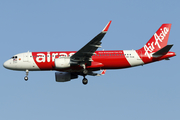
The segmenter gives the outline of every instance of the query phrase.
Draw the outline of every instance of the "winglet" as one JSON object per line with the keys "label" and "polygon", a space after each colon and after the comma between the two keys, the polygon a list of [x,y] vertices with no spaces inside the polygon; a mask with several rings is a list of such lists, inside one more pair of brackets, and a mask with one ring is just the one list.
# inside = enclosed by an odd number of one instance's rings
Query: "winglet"
{"label": "winglet", "polygon": [[97,73],[89,72],[88,75],[96,76],[100,76],[105,74],[106,73],[106,69],[104,69],[101,73]]}
{"label": "winglet", "polygon": [[103,32],[107,32],[112,21],[109,21],[109,22],[102,31]]}
{"label": "winglet", "polygon": [[104,75],[106,73],[106,69],[105,69],[99,74]]}

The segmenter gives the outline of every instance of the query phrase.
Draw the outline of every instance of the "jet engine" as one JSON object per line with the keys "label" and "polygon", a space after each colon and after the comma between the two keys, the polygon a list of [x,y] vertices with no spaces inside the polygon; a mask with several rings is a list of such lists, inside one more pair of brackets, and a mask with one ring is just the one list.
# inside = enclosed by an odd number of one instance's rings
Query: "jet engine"
{"label": "jet engine", "polygon": [[56,83],[57,82],[66,82],[72,80],[70,79],[75,79],[79,77],[77,76],[79,75],[68,72],[55,72]]}
{"label": "jet engine", "polygon": [[56,68],[59,69],[67,68],[70,67],[70,58],[68,57],[63,57],[55,59],[54,63]]}

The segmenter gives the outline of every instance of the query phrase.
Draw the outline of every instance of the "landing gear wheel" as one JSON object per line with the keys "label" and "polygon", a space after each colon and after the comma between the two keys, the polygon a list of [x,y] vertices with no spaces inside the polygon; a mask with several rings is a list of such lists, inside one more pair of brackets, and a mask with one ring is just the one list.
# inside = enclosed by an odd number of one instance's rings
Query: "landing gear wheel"
{"label": "landing gear wheel", "polygon": [[88,81],[85,77],[82,81],[82,82],[85,86],[88,82]]}
{"label": "landing gear wheel", "polygon": [[87,75],[88,74],[88,70],[84,69],[83,72],[83,74]]}
{"label": "landing gear wheel", "polygon": [[28,76],[29,70],[26,70],[26,77],[25,75],[24,79],[26,82],[28,80]]}
{"label": "landing gear wheel", "polygon": [[28,79],[27,75],[26,77],[25,75],[24,80],[27,81]]}

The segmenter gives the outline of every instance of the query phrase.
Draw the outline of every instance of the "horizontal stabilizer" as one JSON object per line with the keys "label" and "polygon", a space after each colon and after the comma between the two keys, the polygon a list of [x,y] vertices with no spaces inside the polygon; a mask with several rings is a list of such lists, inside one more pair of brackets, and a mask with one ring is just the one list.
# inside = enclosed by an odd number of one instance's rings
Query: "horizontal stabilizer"
{"label": "horizontal stabilizer", "polygon": [[156,57],[160,57],[168,53],[171,48],[173,45],[166,45],[166,46],[159,50],[153,54],[151,55],[156,58]]}

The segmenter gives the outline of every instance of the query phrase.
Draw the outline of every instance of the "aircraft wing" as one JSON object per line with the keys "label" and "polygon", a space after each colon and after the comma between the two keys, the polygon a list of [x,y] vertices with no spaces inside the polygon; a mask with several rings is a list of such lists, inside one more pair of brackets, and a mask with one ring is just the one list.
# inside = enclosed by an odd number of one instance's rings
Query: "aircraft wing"
{"label": "aircraft wing", "polygon": [[111,21],[109,21],[109,22],[101,32],[102,33],[100,33],[89,42],[83,47],[73,55],[71,57],[71,61],[80,62],[86,62],[84,63],[91,61],[92,61],[91,57],[98,48],[102,46],[99,45],[101,45],[101,41],[104,36],[108,30],[109,27],[111,23]]}

